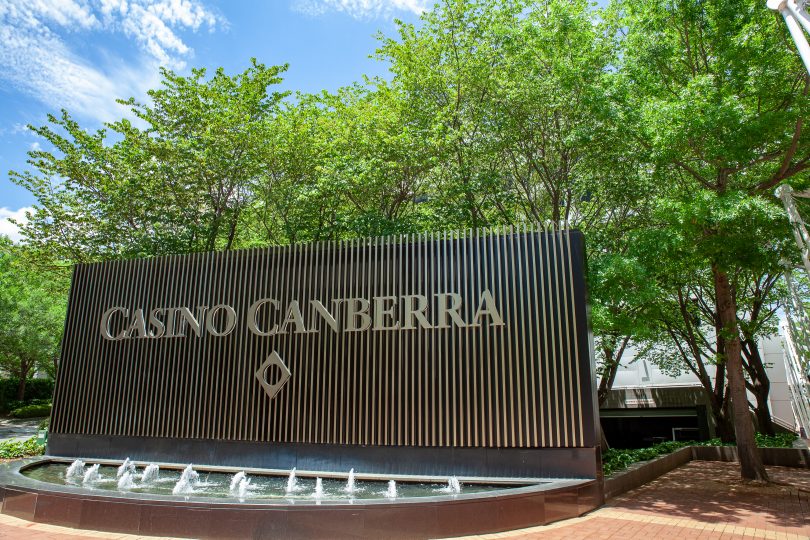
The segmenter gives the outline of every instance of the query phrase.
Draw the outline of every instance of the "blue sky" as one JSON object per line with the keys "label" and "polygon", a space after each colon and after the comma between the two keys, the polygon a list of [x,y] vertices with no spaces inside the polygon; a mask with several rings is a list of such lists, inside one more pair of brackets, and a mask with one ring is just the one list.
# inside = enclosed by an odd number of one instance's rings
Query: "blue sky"
{"label": "blue sky", "polygon": [[241,2],[222,0],[1,0],[0,5],[0,233],[16,237],[16,229],[5,220],[10,216],[21,219],[25,209],[36,202],[32,196],[9,180],[8,170],[25,170],[28,150],[43,143],[25,128],[26,124],[44,125],[47,113],[56,113],[66,107],[84,128],[95,129],[126,114],[126,109],[114,103],[116,97],[144,98],[146,90],[159,84],[158,67],[162,65],[184,74],[192,67],[224,67],[229,74],[245,70],[251,56],[268,65],[290,63],[282,89],[316,92],[322,89],[333,90],[360,79],[362,75],[385,75],[385,66],[367,57],[376,49],[376,31],[392,36],[396,30],[394,18],[413,22],[431,2],[424,0],[257,0]]}

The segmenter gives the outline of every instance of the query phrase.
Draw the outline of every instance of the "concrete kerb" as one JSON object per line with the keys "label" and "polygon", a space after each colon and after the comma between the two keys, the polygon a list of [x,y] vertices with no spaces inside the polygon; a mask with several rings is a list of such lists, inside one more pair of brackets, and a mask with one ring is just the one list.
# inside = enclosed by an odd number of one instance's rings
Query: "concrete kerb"
{"label": "concrete kerb", "polygon": [[[737,447],[697,446],[688,446],[666,455],[644,462],[634,463],[624,470],[604,479],[604,491],[606,500],[616,497],[641,486],[693,460],[733,462],[738,460]],[[759,448],[765,465],[779,466],[797,468],[810,468],[810,450],[797,448]]]}

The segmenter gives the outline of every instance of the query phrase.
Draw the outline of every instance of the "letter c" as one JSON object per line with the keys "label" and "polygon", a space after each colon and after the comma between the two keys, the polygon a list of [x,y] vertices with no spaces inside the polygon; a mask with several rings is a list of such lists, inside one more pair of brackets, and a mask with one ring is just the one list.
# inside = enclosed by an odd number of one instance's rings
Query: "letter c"
{"label": "letter c", "polygon": [[247,323],[249,330],[254,334],[260,336],[268,336],[276,334],[278,331],[278,324],[274,325],[270,330],[265,332],[258,328],[257,321],[256,322],[257,313],[261,306],[267,303],[271,304],[278,312],[280,308],[280,304],[277,300],[270,298],[264,298],[259,300],[258,300],[251,305],[248,312]]}
{"label": "letter c", "polygon": [[105,339],[114,341],[124,339],[126,335],[126,328],[116,337],[112,336],[109,327],[109,323],[113,313],[117,312],[121,312],[124,317],[128,317],[128,309],[121,307],[113,307],[108,309],[102,314],[100,326],[101,334]]}

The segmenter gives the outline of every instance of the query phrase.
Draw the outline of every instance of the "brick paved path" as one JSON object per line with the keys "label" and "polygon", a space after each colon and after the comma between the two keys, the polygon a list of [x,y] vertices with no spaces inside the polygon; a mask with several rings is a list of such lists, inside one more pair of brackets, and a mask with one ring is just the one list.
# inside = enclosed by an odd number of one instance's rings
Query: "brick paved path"
{"label": "brick paved path", "polygon": [[782,539],[810,539],[810,470],[779,467],[766,467],[774,484],[765,486],[747,485],[739,481],[739,466],[734,463],[693,461],[648,484],[610,501],[606,506],[583,517],[546,526],[493,535],[485,535],[478,538],[543,539],[628,539],[655,540],[662,538],[693,539],[730,539],[759,538]]}
{"label": "brick paved path", "polygon": [[[726,539],[741,540],[753,538],[786,539],[810,539],[810,470],[767,467],[774,484],[763,486],[746,485],[740,482],[738,465],[731,463],[693,461],[645,486],[612,500],[605,506],[585,516],[546,526],[475,537],[481,539],[628,539],[655,540],[663,538],[690,539]],[[111,539],[131,540],[148,537],[91,532],[28,522],[0,514],[0,539],[48,540]]]}

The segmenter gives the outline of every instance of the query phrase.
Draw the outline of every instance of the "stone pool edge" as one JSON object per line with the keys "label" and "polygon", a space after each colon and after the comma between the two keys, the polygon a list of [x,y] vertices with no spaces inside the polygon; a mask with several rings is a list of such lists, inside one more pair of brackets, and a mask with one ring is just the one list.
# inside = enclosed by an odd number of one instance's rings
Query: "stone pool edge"
{"label": "stone pool edge", "polygon": [[198,538],[231,538],[281,536],[292,538],[327,536],[334,538],[376,537],[429,538],[491,533],[545,524],[581,515],[600,506],[603,501],[598,480],[562,480],[554,486],[534,485],[505,489],[496,492],[381,500],[347,501],[343,500],[264,502],[240,502],[236,499],[179,498],[144,494],[133,496],[113,493],[101,495],[82,489],[37,481],[19,474],[22,469],[51,461],[65,462],[45,456],[8,463],[0,467],[0,512],[27,520],[82,529],[121,533]]}

